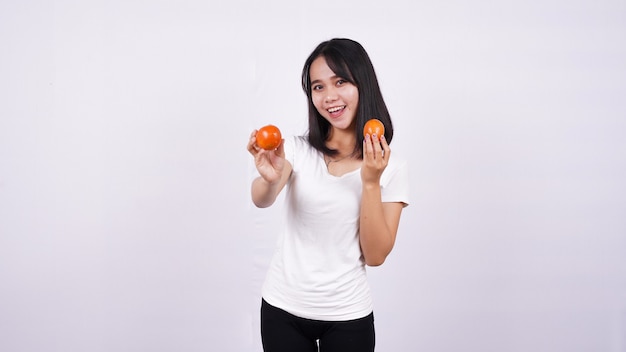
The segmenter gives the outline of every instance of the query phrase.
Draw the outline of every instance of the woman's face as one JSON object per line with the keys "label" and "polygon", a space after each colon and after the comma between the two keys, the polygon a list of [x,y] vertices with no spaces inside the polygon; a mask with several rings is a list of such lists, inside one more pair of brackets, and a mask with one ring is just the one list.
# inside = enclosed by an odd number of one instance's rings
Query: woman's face
{"label": "woman's face", "polygon": [[338,76],[331,70],[323,56],[320,56],[312,62],[309,72],[311,83],[311,95],[313,103],[320,115],[324,117],[334,128],[343,129],[348,129],[352,128],[354,123],[359,101],[358,88],[354,85],[343,78]]}

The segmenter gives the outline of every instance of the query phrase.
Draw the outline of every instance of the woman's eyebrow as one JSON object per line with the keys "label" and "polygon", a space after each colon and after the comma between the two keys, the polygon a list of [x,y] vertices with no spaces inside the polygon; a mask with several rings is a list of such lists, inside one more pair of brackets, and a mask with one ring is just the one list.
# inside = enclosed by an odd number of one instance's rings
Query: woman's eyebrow
{"label": "woman's eyebrow", "polygon": [[[337,75],[333,75],[331,78],[330,76],[330,80],[342,79],[344,78]],[[322,81],[321,79],[311,80],[311,85],[319,83],[323,82]]]}

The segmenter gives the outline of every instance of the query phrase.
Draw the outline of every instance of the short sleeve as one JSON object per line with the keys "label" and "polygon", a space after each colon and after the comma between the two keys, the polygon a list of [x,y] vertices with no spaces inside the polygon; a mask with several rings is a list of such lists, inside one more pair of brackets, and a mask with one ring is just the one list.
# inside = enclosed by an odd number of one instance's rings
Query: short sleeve
{"label": "short sleeve", "polygon": [[392,157],[381,178],[381,192],[382,202],[399,202],[404,203],[404,207],[409,205],[409,170],[407,161],[403,159],[394,159]]}
{"label": "short sleeve", "polygon": [[292,165],[294,165],[294,160],[296,144],[296,137],[290,136],[292,137],[285,138],[283,142],[284,144],[285,159]]}

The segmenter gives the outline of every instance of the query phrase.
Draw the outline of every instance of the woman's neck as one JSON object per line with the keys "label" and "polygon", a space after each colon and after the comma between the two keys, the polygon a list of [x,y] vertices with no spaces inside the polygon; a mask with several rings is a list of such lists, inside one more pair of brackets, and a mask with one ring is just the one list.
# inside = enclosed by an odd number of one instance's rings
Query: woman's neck
{"label": "woman's neck", "polygon": [[350,154],[353,152],[355,144],[355,137],[352,131],[341,130],[333,129],[329,137],[326,142],[326,146],[339,152],[339,155],[343,155]]}

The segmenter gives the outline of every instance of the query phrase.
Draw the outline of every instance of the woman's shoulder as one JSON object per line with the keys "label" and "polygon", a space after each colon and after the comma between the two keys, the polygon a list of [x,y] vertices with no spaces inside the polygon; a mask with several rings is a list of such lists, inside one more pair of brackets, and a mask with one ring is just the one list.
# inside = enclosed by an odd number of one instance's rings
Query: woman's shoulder
{"label": "woman's shoulder", "polygon": [[408,160],[403,155],[396,153],[391,153],[387,166],[383,174],[383,179],[388,179],[393,177],[399,173],[407,173],[409,168],[408,164]]}
{"label": "woman's shoulder", "polygon": [[291,138],[293,138],[295,142],[300,144],[301,145],[306,147],[310,147],[307,136],[305,135],[295,135]]}
{"label": "woman's shoulder", "polygon": [[312,147],[308,141],[308,140],[307,136],[303,135],[295,135],[285,138],[285,145],[291,148],[295,151],[302,151],[311,149]]}
{"label": "woman's shoulder", "polygon": [[390,156],[388,166],[392,166],[394,168],[403,167],[407,167],[408,161],[408,159],[402,154],[397,152],[393,152]]}
{"label": "woman's shoulder", "polygon": [[293,135],[293,136],[287,137],[284,142],[285,146],[285,152],[287,160],[294,164],[298,160],[303,160],[314,155],[318,152],[311,146],[306,135]]}

